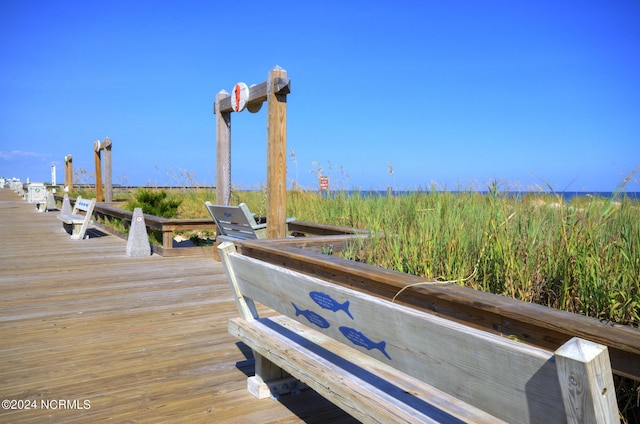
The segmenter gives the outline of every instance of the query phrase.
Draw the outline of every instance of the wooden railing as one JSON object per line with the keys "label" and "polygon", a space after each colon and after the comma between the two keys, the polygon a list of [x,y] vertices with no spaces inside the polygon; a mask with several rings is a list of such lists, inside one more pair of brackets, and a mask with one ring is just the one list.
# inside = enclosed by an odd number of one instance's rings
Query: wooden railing
{"label": "wooden railing", "polygon": [[[165,218],[152,215],[144,214],[145,223],[148,228],[160,231],[162,235],[162,246],[152,245],[153,252],[162,256],[217,256],[214,246],[174,247],[174,235],[176,231],[192,230],[197,231],[209,230],[216,231],[215,222],[210,218],[181,219]],[[300,221],[295,221],[288,224],[289,231],[298,236],[314,236],[297,238],[299,245],[311,250],[323,245],[324,237],[330,237],[330,241],[327,245],[330,249],[335,245],[336,252],[343,249],[347,241],[352,238],[354,234],[368,234],[368,231],[354,228],[329,225]],[[94,208],[93,215],[103,220],[120,219],[130,225],[133,215],[132,211],[125,210],[108,203],[98,202]],[[95,223],[96,227],[124,238],[127,236],[101,223]],[[56,202],[62,203],[63,197],[56,194]],[[69,198],[73,202],[75,198]],[[282,243],[288,243],[285,239]]]}
{"label": "wooden railing", "polygon": [[[189,256],[212,255],[214,250],[212,246],[178,247],[174,247],[174,232],[184,230],[194,230],[198,231],[207,230],[211,230],[215,231],[216,227],[214,221],[210,218],[184,219],[175,219],[165,218],[144,214],[145,223],[148,228],[160,231],[162,234],[162,246],[152,245],[153,252],[163,256]],[[133,215],[132,211],[125,210],[106,203],[99,202],[95,205],[93,213],[95,217],[101,218],[107,220],[114,218],[126,221],[129,226]],[[103,230],[117,235],[126,238],[125,236],[112,228],[100,223],[93,224]],[[56,202],[62,202],[62,196],[56,195]],[[73,198],[69,199],[73,202]]]}
{"label": "wooden railing", "polygon": [[[153,252],[165,256],[189,256],[213,253],[213,247],[209,246],[205,247],[201,246],[184,248],[174,247],[174,232],[182,230],[193,230],[197,231],[208,230],[215,230],[216,226],[211,218],[182,219],[166,218],[144,214],[145,223],[147,227],[162,232],[162,246],[152,245]],[[130,224],[133,215],[132,211],[124,210],[108,204],[102,203],[97,203],[94,209],[94,215],[103,218],[107,217],[120,219],[126,221]]]}

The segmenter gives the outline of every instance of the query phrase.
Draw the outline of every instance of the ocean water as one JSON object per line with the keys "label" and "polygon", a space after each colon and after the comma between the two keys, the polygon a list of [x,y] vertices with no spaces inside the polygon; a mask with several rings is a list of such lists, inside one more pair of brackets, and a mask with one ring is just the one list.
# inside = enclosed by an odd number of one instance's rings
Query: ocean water
{"label": "ocean water", "polygon": [[[521,197],[527,195],[537,195],[558,196],[562,197],[563,201],[567,202],[576,197],[585,197],[611,199],[625,197],[632,200],[640,201],[640,192],[618,192],[604,191],[600,192],[574,191],[568,191],[559,193],[532,191],[506,191],[499,194],[510,197]],[[371,196],[387,196],[389,195],[398,196],[413,194],[417,191],[397,191],[375,190],[364,190],[362,191],[352,191],[346,192],[350,195]],[[450,193],[468,193],[460,191],[450,191]],[[341,192],[336,192],[332,191],[328,195],[334,195]],[[482,194],[489,194],[489,191],[481,191]],[[431,191],[424,191],[420,193],[428,194]]]}

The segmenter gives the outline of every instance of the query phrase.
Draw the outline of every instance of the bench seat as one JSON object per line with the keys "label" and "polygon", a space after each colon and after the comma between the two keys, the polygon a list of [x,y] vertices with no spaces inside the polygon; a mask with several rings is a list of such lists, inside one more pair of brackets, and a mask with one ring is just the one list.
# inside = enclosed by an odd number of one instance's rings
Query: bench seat
{"label": "bench seat", "polygon": [[499,423],[503,421],[477,408],[369,356],[285,316],[279,316],[249,321],[239,317],[229,320],[229,332],[261,355],[325,397],[359,420],[389,423],[451,423],[484,422]]}
{"label": "bench seat", "polygon": [[65,223],[70,225],[77,224],[81,224],[85,221],[85,216],[77,214],[61,214],[56,217]]}

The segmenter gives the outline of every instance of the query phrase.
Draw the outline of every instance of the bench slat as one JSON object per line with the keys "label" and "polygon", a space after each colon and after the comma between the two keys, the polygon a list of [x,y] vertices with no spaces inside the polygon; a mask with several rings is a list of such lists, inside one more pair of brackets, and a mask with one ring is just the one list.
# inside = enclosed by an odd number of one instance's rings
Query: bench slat
{"label": "bench slat", "polygon": [[68,224],[81,224],[84,222],[85,216],[80,215],[64,214],[59,214],[61,215],[57,215],[57,218]]}
{"label": "bench slat", "polygon": [[509,422],[565,422],[566,416],[559,384],[553,354],[547,351],[466,326],[293,271],[231,252],[229,257],[240,291],[243,295],[289,316],[400,370],[411,375]]}
{"label": "bench slat", "polygon": [[393,368],[284,316],[251,321],[236,318],[229,321],[229,331],[260,354],[309,386],[356,418],[364,422],[405,423],[425,422],[434,423],[503,422],[489,414],[408,375],[399,372]]}

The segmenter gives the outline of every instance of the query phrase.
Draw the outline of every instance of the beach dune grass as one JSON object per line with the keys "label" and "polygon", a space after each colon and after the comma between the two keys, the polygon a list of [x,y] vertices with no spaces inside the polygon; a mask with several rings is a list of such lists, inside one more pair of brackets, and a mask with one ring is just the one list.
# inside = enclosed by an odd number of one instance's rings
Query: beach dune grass
{"label": "beach dune grass", "polygon": [[[370,229],[376,239],[373,243],[352,250],[352,259],[428,278],[455,282],[472,288],[637,327],[639,323],[640,290],[638,286],[640,273],[640,208],[637,202],[625,199],[615,202],[604,199],[593,199],[588,203],[577,206],[556,203],[554,196],[507,196],[473,192],[459,193],[428,192],[391,197],[385,196],[335,196],[318,202],[327,208],[326,214],[314,210],[311,219],[321,222]],[[305,217],[304,209],[310,202],[302,201],[292,212],[295,216]]]}

